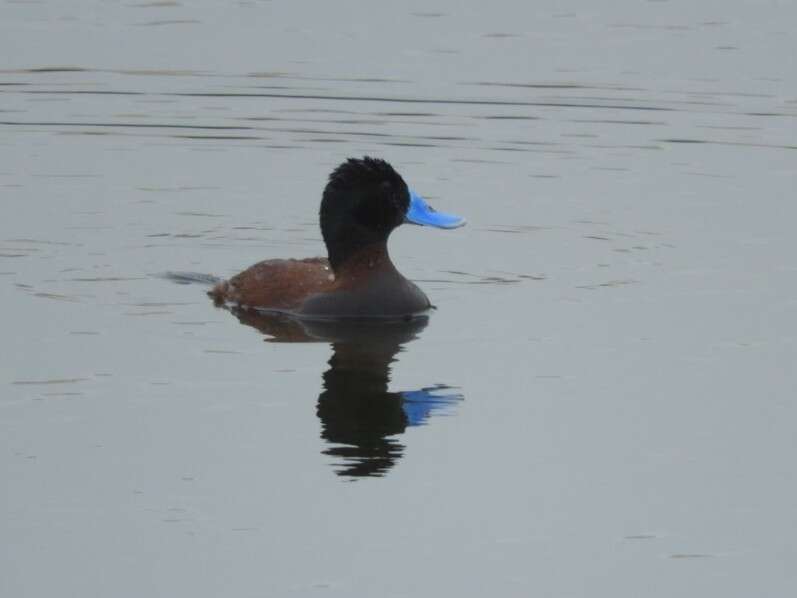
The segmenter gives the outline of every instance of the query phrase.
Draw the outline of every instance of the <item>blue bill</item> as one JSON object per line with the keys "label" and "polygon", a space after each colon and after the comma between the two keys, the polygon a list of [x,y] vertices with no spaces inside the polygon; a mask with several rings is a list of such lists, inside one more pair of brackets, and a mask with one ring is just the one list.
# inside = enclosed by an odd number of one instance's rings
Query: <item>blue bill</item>
{"label": "blue bill", "polygon": [[437,227],[437,228],[450,229],[461,227],[467,223],[465,219],[456,215],[438,212],[427,203],[423,198],[410,189],[410,205],[404,221],[414,224]]}

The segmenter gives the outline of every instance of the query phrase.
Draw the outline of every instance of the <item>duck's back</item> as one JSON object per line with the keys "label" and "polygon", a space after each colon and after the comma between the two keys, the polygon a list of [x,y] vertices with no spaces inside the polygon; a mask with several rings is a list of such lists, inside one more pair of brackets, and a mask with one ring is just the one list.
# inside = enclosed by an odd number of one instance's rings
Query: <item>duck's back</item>
{"label": "duck's back", "polygon": [[276,259],[259,262],[233,277],[215,286],[209,293],[214,300],[221,303],[229,302],[244,306],[283,311],[293,311],[299,308],[307,297],[314,294],[327,292],[333,286],[334,278],[327,259],[323,258],[298,259]]}

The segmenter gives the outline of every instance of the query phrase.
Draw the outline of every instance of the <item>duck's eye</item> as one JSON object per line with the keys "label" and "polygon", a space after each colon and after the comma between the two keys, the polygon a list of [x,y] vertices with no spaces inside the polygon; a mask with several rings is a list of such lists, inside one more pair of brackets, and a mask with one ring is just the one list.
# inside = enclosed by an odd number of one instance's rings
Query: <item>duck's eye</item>
{"label": "duck's eye", "polygon": [[380,188],[376,193],[369,193],[365,195],[355,208],[354,215],[357,222],[361,225],[368,229],[377,231],[388,230],[394,226],[395,214],[396,211],[393,196]]}

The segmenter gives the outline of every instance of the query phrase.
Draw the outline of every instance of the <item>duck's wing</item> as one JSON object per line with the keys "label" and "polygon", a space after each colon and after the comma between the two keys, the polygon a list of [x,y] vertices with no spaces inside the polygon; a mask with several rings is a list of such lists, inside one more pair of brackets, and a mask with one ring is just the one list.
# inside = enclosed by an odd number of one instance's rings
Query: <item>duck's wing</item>
{"label": "duck's wing", "polygon": [[252,266],[228,280],[217,284],[209,293],[217,303],[229,302],[248,307],[285,311],[289,311],[298,308],[309,295],[330,290],[335,280],[327,259],[323,258],[309,258],[300,260],[290,259],[279,259],[262,261]]}

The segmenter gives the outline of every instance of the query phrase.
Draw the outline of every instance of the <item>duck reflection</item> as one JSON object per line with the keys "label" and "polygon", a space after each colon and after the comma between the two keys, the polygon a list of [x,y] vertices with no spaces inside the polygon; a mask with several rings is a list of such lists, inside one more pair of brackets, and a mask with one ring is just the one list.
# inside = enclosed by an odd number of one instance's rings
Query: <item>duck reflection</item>
{"label": "duck reflection", "polygon": [[411,426],[423,425],[433,414],[445,414],[463,397],[447,386],[437,385],[411,391],[393,392],[388,390],[391,367],[406,344],[417,338],[428,323],[428,318],[420,317],[407,321],[385,322],[298,321],[287,317],[231,308],[232,312],[242,323],[253,327],[267,335],[268,342],[329,342],[333,352],[323,376],[323,386],[318,398],[316,412],[322,424],[321,436],[331,445],[323,453],[334,458],[333,466],[339,476],[352,478],[385,475],[403,454],[404,446],[395,438]]}

